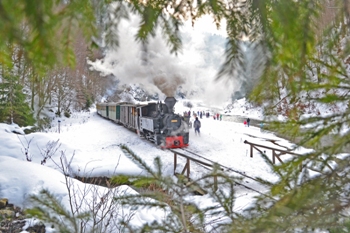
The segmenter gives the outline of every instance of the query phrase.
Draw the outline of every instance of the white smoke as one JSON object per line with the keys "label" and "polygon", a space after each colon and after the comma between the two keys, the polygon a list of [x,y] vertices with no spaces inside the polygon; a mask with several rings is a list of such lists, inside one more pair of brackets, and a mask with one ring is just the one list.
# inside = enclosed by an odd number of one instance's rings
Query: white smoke
{"label": "white smoke", "polygon": [[199,19],[192,28],[191,22],[186,22],[181,31],[183,46],[183,50],[177,55],[171,54],[160,32],[150,40],[147,49],[147,61],[146,66],[143,59],[145,54],[144,53],[141,44],[135,41],[135,36],[139,26],[139,20],[137,16],[132,16],[129,21],[124,20],[120,25],[119,29],[120,41],[120,47],[115,50],[108,50],[104,58],[90,63],[93,68],[105,75],[111,74],[119,80],[121,84],[138,84],[151,93],[158,93],[161,98],[167,96],[173,96],[176,90],[181,86],[181,92],[187,92],[187,97],[192,98],[210,102],[214,104],[218,104],[229,99],[232,93],[233,88],[230,82],[214,82],[217,73],[224,60],[225,33],[217,29],[209,16]]}

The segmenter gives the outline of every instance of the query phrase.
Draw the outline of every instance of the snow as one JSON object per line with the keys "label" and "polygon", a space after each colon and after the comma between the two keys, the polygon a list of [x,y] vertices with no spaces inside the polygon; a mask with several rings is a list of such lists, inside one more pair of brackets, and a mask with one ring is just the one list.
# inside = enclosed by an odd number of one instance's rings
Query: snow
{"label": "snow", "polygon": [[[105,176],[110,177],[116,174],[138,175],[146,173],[124,155],[119,145],[125,145],[146,162],[152,168],[154,158],[160,157],[163,164],[163,175],[173,176],[173,154],[167,150],[158,149],[154,144],[139,137],[134,132],[101,117],[93,109],[89,112],[74,113],[71,118],[60,118],[52,121],[52,127],[45,132],[32,133],[27,135],[16,125],[0,124],[0,197],[8,198],[9,202],[24,208],[31,207],[28,197],[38,193],[43,189],[48,189],[69,209],[68,193],[65,178],[62,171],[61,158],[66,162],[63,167],[69,168],[68,173],[72,176],[79,176],[92,177]],[[201,119],[201,133],[199,137],[194,134],[194,128],[190,132],[190,141],[188,149],[223,165],[252,177],[260,177],[272,181],[276,181],[276,177],[258,152],[254,151],[253,159],[250,156],[250,146],[244,143],[245,139],[250,142],[281,149],[294,148],[293,144],[281,138],[276,137],[273,133],[262,131],[256,126],[245,127],[242,122],[234,122],[224,120],[230,115],[225,115],[222,121],[215,120],[211,117]],[[138,209],[133,217],[131,223],[137,225],[160,220],[165,216],[163,211],[151,209]],[[257,193],[238,187],[238,197],[234,210],[243,210],[250,204]],[[247,108],[245,104],[235,106],[228,114],[239,113],[243,116],[258,120],[262,118],[262,114],[259,110]],[[102,193],[106,193],[111,189],[84,183],[68,177],[68,180],[81,189],[85,187],[92,187]],[[212,201],[205,195],[190,197],[192,201],[204,207]],[[113,189],[121,196],[123,192],[132,193],[138,193],[128,186],[124,185]],[[194,164],[191,168],[191,178],[195,179],[201,176],[203,170]],[[179,101],[175,106],[175,110],[180,113],[190,110]],[[192,111],[204,109],[216,111],[210,108],[200,105],[192,107]],[[296,148],[295,153],[302,154],[308,150],[302,148]],[[185,161],[178,158],[178,168],[183,168]],[[85,198],[92,201],[93,197],[90,193]],[[45,155],[50,155],[51,159],[47,158],[43,163]],[[266,154],[271,157],[271,151],[266,150]],[[224,113],[225,109],[221,108],[219,112]],[[286,155],[281,159],[289,159]],[[271,142],[277,142],[278,146]],[[125,209],[125,214],[129,211]],[[255,183],[250,184],[254,187]],[[263,192],[267,190],[259,190]]]}

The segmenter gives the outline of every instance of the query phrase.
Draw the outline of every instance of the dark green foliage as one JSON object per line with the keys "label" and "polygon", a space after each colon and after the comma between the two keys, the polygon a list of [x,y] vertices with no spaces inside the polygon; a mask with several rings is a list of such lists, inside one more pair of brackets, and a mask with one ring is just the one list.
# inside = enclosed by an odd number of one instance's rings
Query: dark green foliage
{"label": "dark green foliage", "polygon": [[93,100],[90,98],[92,97],[86,96],[85,105],[83,109],[84,110],[89,110],[89,109],[92,105],[93,104]]}
{"label": "dark green foliage", "polygon": [[[255,89],[251,99],[259,104],[264,103],[267,121],[271,117],[281,113],[288,119],[284,122],[276,121],[269,123],[269,129],[277,131],[291,139],[296,141],[303,145],[316,149],[316,154],[320,155],[324,153],[332,155],[345,151],[350,137],[349,133],[339,134],[341,130],[349,127],[349,108],[345,107],[350,102],[349,87],[349,74],[346,69],[348,56],[347,49],[349,45],[349,27],[343,23],[343,19],[348,19],[348,9],[344,1],[333,1],[334,7],[330,7],[321,1],[268,1],[257,3],[257,9],[260,13],[265,35],[264,41],[267,45],[271,54],[268,64],[259,84]],[[330,11],[335,17],[326,18],[328,25],[321,25],[324,15],[324,11]],[[327,140],[335,141],[330,147],[328,143],[320,143]],[[321,113],[319,109],[330,112],[327,114]],[[304,117],[303,115],[310,113],[313,115]]]}
{"label": "dark green foliage", "polygon": [[[349,132],[344,130],[349,127],[349,109],[345,107],[350,100],[349,91],[349,75],[345,64],[348,53],[344,54],[348,45],[348,41],[344,36],[349,36],[348,26],[344,25],[342,21],[346,18],[344,1],[334,1],[342,11],[335,12],[341,17],[328,20],[329,25],[321,25],[319,20],[324,10],[331,10],[321,1],[265,1],[271,5],[258,4],[258,9],[261,13],[268,47],[271,54],[271,58],[259,85],[255,89],[251,99],[266,106],[266,118],[269,123],[269,129],[278,132],[295,141],[300,145],[315,149],[312,153],[301,157],[297,157],[281,165],[273,168],[281,179],[271,188],[270,192],[274,199],[269,201],[265,198],[261,197],[251,213],[257,213],[251,216],[254,221],[244,222],[249,232],[297,232],[313,232],[317,231],[344,232],[348,231],[348,216],[347,211],[349,207],[348,193],[349,179],[349,171],[346,165],[349,161],[348,157],[338,155],[344,151],[348,156],[348,141],[350,137]],[[275,116],[282,113],[287,119],[283,121],[270,121],[270,116]],[[319,110],[329,111],[329,114],[325,114]],[[304,115],[311,112],[313,115]]]}
{"label": "dark green foliage", "polygon": [[[156,189],[137,195],[119,197],[120,201],[134,209],[140,206],[170,210],[162,222],[143,225],[138,232],[206,232],[209,217],[212,231],[226,232],[348,232],[350,228],[349,220],[350,188],[349,158],[344,155],[349,155],[350,123],[349,31],[350,13],[348,0],[325,1],[313,0],[256,0],[224,2],[219,0],[199,1],[119,1],[115,8],[106,16],[106,47],[119,45],[116,30],[121,19],[128,18],[127,6],[142,19],[136,37],[146,49],[149,38],[155,35],[159,26],[172,52],[180,51],[181,43],[179,31],[184,19],[195,20],[206,13],[212,15],[216,24],[220,27],[220,19],[226,19],[228,37],[224,63],[217,77],[233,79],[241,76],[247,68],[243,50],[239,46],[243,38],[250,41],[255,49],[261,48],[252,72],[264,70],[249,99],[257,104],[264,105],[268,129],[284,135],[299,144],[314,149],[310,154],[294,158],[278,166],[268,163],[280,179],[265,193],[257,196],[257,200],[243,214],[233,211],[235,190],[234,184],[240,180],[215,169],[194,182],[206,189],[215,204],[206,208],[201,208],[185,200],[184,196],[192,194],[185,177],[180,176],[178,180],[162,175],[163,170],[160,158],[154,160],[154,170],[127,147],[122,145],[123,151],[147,172],[147,176],[116,177],[113,181],[141,187],[152,187]],[[11,63],[11,49],[6,43],[17,44],[23,47],[29,60],[43,71],[42,65],[62,61],[69,64],[74,63],[72,48],[72,35],[77,25],[81,26],[88,37],[94,32],[94,5],[96,11],[108,11],[105,4],[113,1],[65,1],[65,5],[56,9],[53,1],[8,1],[0,2],[0,27],[2,31],[0,39],[0,56],[4,64]],[[46,211],[38,211],[37,215],[46,220],[53,210],[67,217],[74,227],[74,221],[59,206],[50,196],[43,192],[44,198],[38,201],[38,210],[42,206],[56,206]],[[9,115],[14,108],[9,106],[7,101],[1,100],[1,117]],[[215,175],[222,189],[214,192],[212,179]],[[286,121],[270,120],[281,114],[286,117]],[[86,98],[85,109],[90,106],[94,99]],[[317,113],[320,108],[329,110],[329,114]],[[22,87],[14,85],[15,93],[20,93]],[[58,32],[62,32],[62,41],[56,38]],[[28,26],[28,30],[22,30],[23,21]],[[24,97],[19,97],[18,103],[24,103]],[[5,98],[6,94],[0,93],[1,98]],[[10,89],[2,86],[1,91]],[[323,143],[326,138],[331,143]]]}
{"label": "dark green foliage", "polygon": [[23,92],[23,86],[21,85],[17,76],[5,75],[0,83],[0,122],[10,123],[15,123],[21,126],[25,126],[34,125],[35,121],[33,115],[33,113],[26,101],[26,96]]}
{"label": "dark green foliage", "polygon": [[12,56],[11,48],[7,44],[16,44],[22,47],[26,54],[27,59],[32,62],[33,66],[37,68],[37,72],[44,72],[44,67],[48,65],[52,67],[59,62],[66,64],[75,65],[75,60],[73,50],[73,46],[74,36],[78,27],[90,39],[95,30],[94,9],[91,4],[91,1],[78,1],[74,0],[68,1],[30,1],[22,0],[16,1],[6,0],[0,2],[0,13],[1,17],[0,24],[1,31],[0,36],[0,51],[1,63],[11,64]]}
{"label": "dark green foliage", "polygon": [[64,111],[64,116],[68,118],[70,118],[71,114],[71,113],[69,109]]}
{"label": "dark green foliage", "polygon": [[110,181],[112,184],[121,185],[129,185],[132,183],[129,181],[129,177],[124,175],[119,175],[117,176],[116,176],[110,179]]}

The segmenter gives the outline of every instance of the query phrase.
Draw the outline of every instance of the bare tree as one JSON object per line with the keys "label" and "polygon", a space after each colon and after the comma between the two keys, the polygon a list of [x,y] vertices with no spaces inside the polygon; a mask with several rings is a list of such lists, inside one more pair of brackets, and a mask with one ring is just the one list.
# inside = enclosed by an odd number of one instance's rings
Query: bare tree
{"label": "bare tree", "polygon": [[[92,181],[93,184],[78,184],[74,177],[74,173],[71,166],[74,156],[74,154],[68,159],[64,151],[60,151],[60,157],[58,162],[53,157],[60,146],[57,141],[48,143],[42,153],[44,160],[51,159],[65,177],[65,184],[68,192],[69,206],[69,210],[66,210],[56,198],[46,190],[42,191],[40,196],[32,196],[32,199],[39,204],[40,208],[37,207],[28,211],[31,215],[40,216],[42,220],[56,224],[59,229],[83,233],[88,232],[100,233],[115,232],[125,232],[125,228],[134,216],[134,211],[123,209],[120,202],[115,198],[124,195],[124,191],[117,187],[112,187],[108,181],[106,188],[101,188],[99,179],[97,178]],[[85,175],[87,176],[91,175],[92,171]]]}
{"label": "bare tree", "polygon": [[23,147],[22,152],[25,156],[27,161],[30,162],[32,161],[32,156],[29,151],[30,145],[33,139],[32,137],[29,141],[25,136],[23,137],[25,140],[25,144],[21,139],[17,134],[17,136]]}

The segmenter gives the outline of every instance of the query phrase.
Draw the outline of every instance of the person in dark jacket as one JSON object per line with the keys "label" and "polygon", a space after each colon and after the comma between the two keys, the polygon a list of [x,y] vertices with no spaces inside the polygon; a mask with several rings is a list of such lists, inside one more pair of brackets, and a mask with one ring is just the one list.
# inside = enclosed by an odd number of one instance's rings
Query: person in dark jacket
{"label": "person in dark jacket", "polygon": [[249,128],[250,122],[250,118],[247,118],[247,125]]}
{"label": "person in dark jacket", "polygon": [[196,119],[193,124],[195,131],[196,136],[198,132],[198,135],[200,135],[200,131],[201,123],[198,119],[198,117],[196,117]]}

